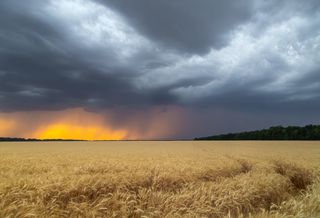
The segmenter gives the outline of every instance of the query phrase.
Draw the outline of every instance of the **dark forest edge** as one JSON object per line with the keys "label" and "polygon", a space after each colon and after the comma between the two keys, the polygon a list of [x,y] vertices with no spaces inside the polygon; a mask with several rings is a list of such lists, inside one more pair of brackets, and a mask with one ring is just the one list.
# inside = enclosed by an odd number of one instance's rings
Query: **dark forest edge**
{"label": "dark forest edge", "polygon": [[253,131],[250,131],[235,133],[224,134],[205,137],[196,138],[193,140],[320,140],[320,125],[308,125],[303,127],[295,126],[287,126],[289,127],[278,126],[270,127],[269,129],[265,129]]}

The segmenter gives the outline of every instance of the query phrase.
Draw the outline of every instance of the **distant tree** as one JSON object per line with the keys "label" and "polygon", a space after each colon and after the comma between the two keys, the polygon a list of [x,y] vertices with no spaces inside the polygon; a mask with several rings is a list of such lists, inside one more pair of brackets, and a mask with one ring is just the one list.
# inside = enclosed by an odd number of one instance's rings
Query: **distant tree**
{"label": "distant tree", "polygon": [[304,127],[294,126],[290,126],[286,127],[278,126],[271,127],[268,129],[264,129],[256,131],[245,132],[235,133],[231,133],[225,134],[206,137],[195,138],[195,140],[320,140],[320,125],[308,125]]}

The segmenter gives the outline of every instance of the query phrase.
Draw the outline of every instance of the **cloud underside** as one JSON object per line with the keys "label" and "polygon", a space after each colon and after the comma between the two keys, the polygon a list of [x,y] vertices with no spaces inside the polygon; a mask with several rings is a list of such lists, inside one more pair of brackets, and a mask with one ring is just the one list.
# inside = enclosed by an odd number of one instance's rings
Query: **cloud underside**
{"label": "cloud underside", "polygon": [[0,110],[8,112],[34,110],[59,110],[78,107],[96,111],[114,108],[134,108],[171,106],[184,107],[195,111],[199,108],[203,108],[255,113],[263,112],[274,113],[286,111],[293,114],[306,113],[316,114],[320,107],[320,6],[319,1],[282,1],[242,0],[238,1],[184,0],[166,0],[151,2],[147,0],[127,1],[98,0],[94,1],[74,0],[54,0],[48,1],[32,0],[23,2],[16,0],[2,0],[0,6]]}

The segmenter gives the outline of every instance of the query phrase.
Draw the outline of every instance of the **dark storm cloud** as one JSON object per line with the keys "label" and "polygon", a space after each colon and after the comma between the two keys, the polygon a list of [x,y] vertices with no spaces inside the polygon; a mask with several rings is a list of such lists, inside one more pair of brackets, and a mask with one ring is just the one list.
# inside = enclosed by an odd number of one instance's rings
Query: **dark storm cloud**
{"label": "dark storm cloud", "polygon": [[60,109],[72,107],[108,107],[118,105],[129,105],[144,104],[149,101],[160,101],[169,102],[173,97],[163,92],[155,93],[151,91],[149,95],[135,90],[131,82],[134,76],[139,75],[131,66],[117,64],[115,58],[118,54],[112,49],[105,51],[103,47],[98,47],[89,48],[69,37],[70,31],[67,26],[42,11],[43,4],[38,1],[26,2],[22,3],[17,1],[2,1],[0,22],[1,26],[0,35],[1,42],[0,49],[0,64],[1,70],[0,79],[1,83],[0,92],[1,111],[19,110]]}
{"label": "dark storm cloud", "polygon": [[31,110],[55,110],[73,107],[81,107],[94,111],[121,106],[131,108],[138,108],[168,105],[177,105],[192,109],[194,114],[203,107],[215,114],[215,109],[230,111],[229,115],[237,112],[253,114],[287,112],[288,116],[307,113],[317,114],[319,109],[320,77],[319,65],[320,55],[320,4],[317,0],[305,1],[244,1],[174,0],[153,1],[143,0],[131,1],[119,0],[115,1],[103,0],[90,1],[76,0],[27,1],[9,0],[1,0],[0,5],[0,111]]}
{"label": "dark storm cloud", "polygon": [[135,1],[119,0],[115,1],[111,0],[101,0],[99,1],[115,9],[125,16],[127,21],[143,34],[152,40],[160,43],[168,48],[181,50],[182,52],[203,54],[213,48],[220,48],[228,43],[229,35],[233,28],[247,20],[252,16],[253,12],[252,0],[240,0],[236,1],[230,0],[219,1],[215,0],[200,0],[196,1],[192,0],[165,0],[159,1],[139,0]]}

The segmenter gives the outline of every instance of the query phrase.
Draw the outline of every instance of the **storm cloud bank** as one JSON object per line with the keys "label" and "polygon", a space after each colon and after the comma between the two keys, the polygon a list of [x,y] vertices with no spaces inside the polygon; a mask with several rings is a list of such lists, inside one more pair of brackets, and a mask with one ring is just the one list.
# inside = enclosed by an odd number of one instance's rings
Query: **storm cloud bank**
{"label": "storm cloud bank", "polygon": [[[148,110],[155,107],[178,107],[188,109],[188,123],[194,123],[196,128],[207,128],[214,123],[221,123],[230,117],[237,117],[238,129],[269,125],[272,117],[280,123],[304,123],[316,120],[320,106],[320,4],[318,0],[298,1],[281,1],[243,0],[238,1],[198,0],[174,0],[150,1],[146,0],[126,1],[98,0],[94,1],[76,0],[25,1],[11,0],[1,0],[0,5],[0,110],[4,112],[46,110],[62,110],[72,108],[84,108],[89,111],[118,110]],[[181,136],[191,135],[192,130],[188,129]],[[248,125],[239,121],[251,119]],[[218,131],[229,131],[224,126]]]}

